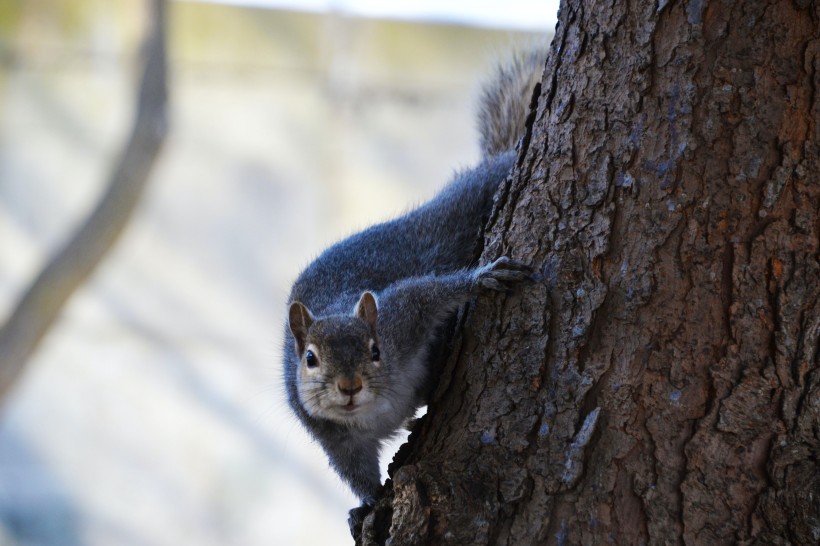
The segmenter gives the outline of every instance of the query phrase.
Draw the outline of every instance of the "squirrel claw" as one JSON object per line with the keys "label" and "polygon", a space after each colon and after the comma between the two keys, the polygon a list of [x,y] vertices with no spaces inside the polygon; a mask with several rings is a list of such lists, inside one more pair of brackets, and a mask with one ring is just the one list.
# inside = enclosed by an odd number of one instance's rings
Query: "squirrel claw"
{"label": "squirrel claw", "polygon": [[525,264],[516,261],[506,256],[502,256],[491,263],[480,268],[476,279],[479,286],[486,289],[497,291],[505,291],[515,283],[530,280],[536,280],[536,273],[533,268]]}
{"label": "squirrel claw", "polygon": [[365,500],[361,506],[349,510],[348,524],[351,535],[355,541],[361,536],[364,519],[372,512],[375,503],[369,503]]}

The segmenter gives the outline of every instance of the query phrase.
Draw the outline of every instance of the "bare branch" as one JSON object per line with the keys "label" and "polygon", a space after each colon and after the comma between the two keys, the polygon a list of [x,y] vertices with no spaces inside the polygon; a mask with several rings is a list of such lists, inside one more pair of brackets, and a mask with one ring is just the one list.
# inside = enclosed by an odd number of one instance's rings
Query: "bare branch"
{"label": "bare branch", "polygon": [[105,192],[94,210],[75,234],[44,268],[30,286],[0,331],[0,400],[4,397],[22,371],[26,362],[75,290],[87,279],[118,238],[127,224],[147,182],[151,170],[167,132],[167,100],[165,32],[166,0],[152,0],[152,22],[144,43],[144,70],[139,90],[134,125],[119,159],[115,165]]}

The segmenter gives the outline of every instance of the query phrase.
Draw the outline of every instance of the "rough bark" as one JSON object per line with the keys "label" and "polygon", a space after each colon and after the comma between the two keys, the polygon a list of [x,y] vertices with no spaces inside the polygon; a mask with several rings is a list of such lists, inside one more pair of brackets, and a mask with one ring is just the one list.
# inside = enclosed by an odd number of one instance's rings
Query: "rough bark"
{"label": "rough bark", "polygon": [[481,297],[469,312],[426,419],[402,454],[383,499],[365,522],[362,543],[421,544],[817,544],[820,537],[820,100],[820,9],[809,1],[589,1],[563,2],[533,121],[520,149],[517,166],[501,192],[485,236],[484,263],[503,255],[544,267],[546,282],[506,295]]}
{"label": "rough bark", "polygon": [[136,113],[133,127],[100,201],[80,228],[48,263],[33,281],[0,330],[0,402],[24,369],[25,364],[72,294],[91,274],[125,228],[142,194],[167,131],[167,91],[165,33],[166,0],[152,0],[152,21],[144,43],[145,63],[136,103]]}

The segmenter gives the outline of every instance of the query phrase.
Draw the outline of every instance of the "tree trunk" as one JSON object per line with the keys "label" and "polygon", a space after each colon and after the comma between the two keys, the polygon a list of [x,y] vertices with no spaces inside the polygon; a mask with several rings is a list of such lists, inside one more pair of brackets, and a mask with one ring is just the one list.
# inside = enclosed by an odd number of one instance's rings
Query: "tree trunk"
{"label": "tree trunk", "polygon": [[816,544],[820,539],[820,11],[812,1],[563,2],[534,117],[521,146],[516,168],[502,190],[485,235],[484,263],[504,254],[544,268],[545,281],[506,295],[481,297],[470,310],[424,423],[416,432],[373,515],[365,521],[362,543],[423,544]]}

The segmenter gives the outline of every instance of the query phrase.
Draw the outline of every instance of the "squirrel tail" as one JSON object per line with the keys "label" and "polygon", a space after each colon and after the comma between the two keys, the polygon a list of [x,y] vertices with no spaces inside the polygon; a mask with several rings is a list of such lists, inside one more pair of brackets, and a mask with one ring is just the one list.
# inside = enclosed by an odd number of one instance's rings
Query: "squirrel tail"
{"label": "squirrel tail", "polygon": [[480,134],[480,142],[482,154],[488,156],[514,149],[519,139],[523,134],[534,87],[540,81],[544,68],[547,52],[547,48],[540,48],[527,51],[516,51],[507,62],[499,64],[494,75],[484,86],[479,105],[478,119]]}

